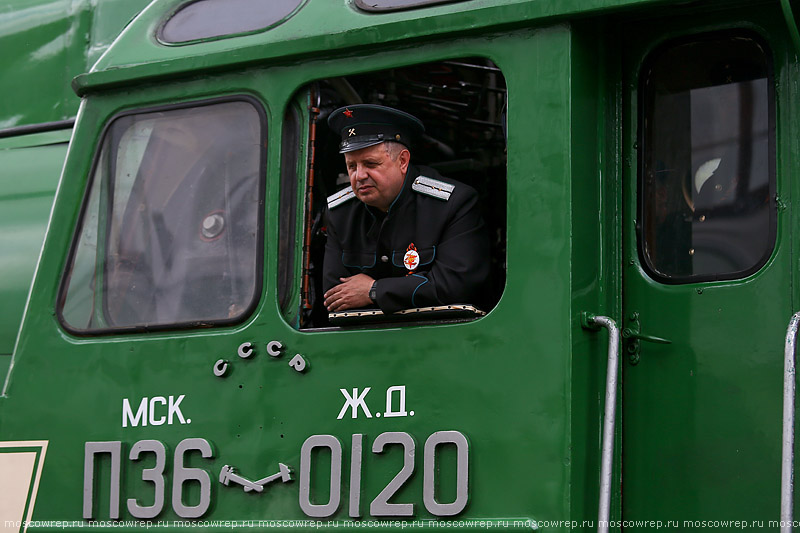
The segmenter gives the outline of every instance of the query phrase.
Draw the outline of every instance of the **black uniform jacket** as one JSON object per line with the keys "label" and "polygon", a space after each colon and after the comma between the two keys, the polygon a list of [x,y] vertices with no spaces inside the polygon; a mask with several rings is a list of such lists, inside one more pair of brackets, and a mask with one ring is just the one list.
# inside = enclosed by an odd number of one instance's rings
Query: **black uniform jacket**
{"label": "black uniform jacket", "polygon": [[[434,169],[412,166],[408,169],[402,190],[387,213],[366,205],[350,194],[350,199],[328,209],[328,234],[324,263],[324,292],[340,283],[340,278],[364,273],[377,280],[377,305],[385,312],[394,312],[402,309],[450,304],[467,304],[480,305],[490,270],[489,242],[486,227],[481,217],[476,190],[467,185],[441,177]],[[419,192],[411,186],[419,175],[455,186],[447,199],[432,196],[430,188],[419,187],[430,192]],[[408,248],[416,248],[419,266],[412,271],[403,264]]]}

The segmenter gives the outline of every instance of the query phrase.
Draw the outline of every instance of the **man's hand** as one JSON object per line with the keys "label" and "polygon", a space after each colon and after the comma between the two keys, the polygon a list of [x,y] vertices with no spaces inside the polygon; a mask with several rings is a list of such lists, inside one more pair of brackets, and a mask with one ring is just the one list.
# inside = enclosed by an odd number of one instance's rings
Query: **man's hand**
{"label": "man's hand", "polygon": [[340,278],[341,284],[335,286],[325,293],[324,298],[324,304],[328,311],[341,311],[349,309],[365,307],[371,304],[372,300],[369,297],[369,291],[375,279],[365,274],[358,274],[353,276]]}

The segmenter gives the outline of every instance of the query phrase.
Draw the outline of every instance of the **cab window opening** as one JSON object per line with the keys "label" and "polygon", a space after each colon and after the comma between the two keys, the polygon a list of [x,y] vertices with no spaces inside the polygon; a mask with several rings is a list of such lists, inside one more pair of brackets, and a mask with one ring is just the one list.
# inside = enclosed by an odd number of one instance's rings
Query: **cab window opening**
{"label": "cab window opening", "polygon": [[[479,209],[489,235],[489,252],[484,259],[489,266],[490,275],[486,283],[486,296],[482,302],[463,302],[486,312],[495,306],[505,285],[506,171],[505,111],[507,99],[505,81],[501,72],[491,61],[481,58],[455,59],[317,81],[300,91],[308,105],[308,165],[305,196],[304,232],[305,237],[300,299],[298,325],[302,329],[386,321],[396,322],[403,319],[422,320],[437,318],[435,313],[422,316],[406,313],[376,316],[359,309],[343,323],[332,324],[324,304],[323,267],[328,229],[327,199],[333,194],[350,190],[350,182],[344,156],[339,151],[342,138],[328,127],[328,117],[341,107],[374,104],[412,114],[424,123],[425,132],[411,150],[411,164],[430,168],[444,177],[469,186],[477,191]],[[475,317],[474,311],[453,312],[449,316]],[[289,308],[283,308],[286,319],[294,314]],[[400,263],[404,256],[396,254]]]}

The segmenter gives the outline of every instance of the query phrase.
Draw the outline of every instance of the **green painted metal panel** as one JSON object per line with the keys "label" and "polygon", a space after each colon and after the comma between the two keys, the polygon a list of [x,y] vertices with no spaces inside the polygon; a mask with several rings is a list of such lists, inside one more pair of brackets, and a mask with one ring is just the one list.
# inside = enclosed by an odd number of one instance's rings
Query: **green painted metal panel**
{"label": "green painted metal panel", "polygon": [[69,87],[72,78],[88,70],[135,14],[147,4],[149,0],[5,0],[0,11],[0,46],[4,52],[0,83],[3,105],[0,109],[0,129],[72,118],[77,114],[79,101]]}
{"label": "green painted metal panel", "polygon": [[225,69],[235,65],[244,66],[255,63],[285,63],[319,56],[322,51],[358,52],[366,43],[402,43],[434,38],[441,38],[478,27],[514,28],[526,24],[544,24],[576,14],[611,12],[643,5],[677,3],[663,0],[610,0],[580,1],[478,0],[433,6],[429,8],[376,15],[363,13],[347,2],[314,2],[302,9],[288,21],[267,32],[182,46],[168,46],[158,43],[154,38],[157,27],[183,0],[163,0],[150,5],[119,39],[114,47],[93,68],[91,73],[76,77],[74,86],[79,95],[100,88],[130,84],[134,80],[181,76],[198,69],[205,70]]}
{"label": "green painted metal panel", "polygon": [[[310,473],[310,503],[321,505],[330,500],[331,454],[318,450],[305,465],[300,450],[311,435],[332,435],[342,447],[341,500],[328,523],[347,529],[352,495],[360,493],[360,524],[386,518],[377,530],[397,530],[392,518],[370,517],[370,504],[403,466],[403,448],[396,444],[377,454],[371,447],[383,432],[407,432],[415,440],[414,473],[390,501],[414,504],[416,521],[438,519],[424,503],[425,469],[439,473],[434,495],[442,503],[456,500],[457,446],[441,446],[434,466],[424,455],[425,443],[438,431],[460,431],[469,441],[469,502],[457,516],[462,530],[479,529],[486,518],[501,529],[531,529],[531,520],[547,521],[544,531],[593,530],[596,508],[607,335],[580,329],[581,311],[610,315],[624,327],[635,310],[646,333],[672,338],[671,346],[644,344],[639,365],[624,364],[622,424],[618,432],[612,518],[652,520],[769,519],[777,514],[780,378],[783,332],[793,305],[795,195],[790,183],[797,147],[793,59],[778,5],[742,5],[726,14],[724,2],[647,12],[665,2],[466,1],[414,11],[367,17],[345,3],[311,1],[298,15],[270,32],[181,47],[166,47],[152,40],[157,23],[179,2],[156,2],[124,33],[92,73],[78,78],[76,88],[87,97],[76,128],[10,374],[0,405],[0,442],[47,442],[33,519],[81,521],[87,500],[98,520],[110,519],[112,462],[107,451],[96,456],[95,479],[86,486],[85,443],[120,442],[120,519],[133,521],[129,498],[149,506],[162,486],[142,478],[157,465],[152,451],[135,460],[128,457],[136,442],[157,440],[166,445],[162,511],[151,519],[165,526],[231,530],[223,521],[244,521],[295,520],[287,530],[313,530],[301,508],[300,480],[271,483],[259,494],[219,480],[227,464],[252,481],[276,473],[280,462]],[[277,305],[280,160],[285,109],[299,100],[297,91],[315,80],[466,56],[485,56],[500,66],[508,86],[507,285],[500,303],[483,319],[465,323],[299,332]],[[238,94],[251,95],[264,105],[268,120],[263,287],[256,310],[243,323],[223,327],[80,337],[65,332],[55,315],[56,298],[103,127],[119,112]],[[663,38],[734,26],[761,32],[773,48],[778,89],[778,193],[783,202],[776,252],[763,270],[745,281],[666,286],[652,282],[642,271],[634,242],[636,202],[636,75],[641,59]],[[0,225],[10,237],[24,235],[17,222],[42,232],[66,147],[63,133],[0,140],[0,163],[13,170],[0,197]],[[26,253],[27,264],[11,270],[8,300],[23,304],[38,249],[29,239],[2,247]],[[201,483],[180,483],[181,460],[207,481],[211,504],[199,522],[175,524],[181,507],[200,503]],[[174,456],[179,444],[193,438],[209,441],[213,457]],[[364,435],[360,491],[352,491],[353,435]],[[101,21],[122,20],[136,9],[109,4],[92,10]],[[101,48],[111,41],[115,23],[92,25]],[[139,530],[144,524],[109,522],[92,527]],[[256,356],[241,359],[236,348],[252,341]],[[302,374],[289,364],[300,353],[310,365]],[[286,346],[278,358],[266,353],[272,339]],[[218,360],[228,360],[228,374],[218,378],[213,370]],[[371,416],[347,400],[360,394]],[[0,341],[12,344],[17,330],[9,326]],[[1,356],[0,377],[12,360]],[[19,323],[20,305],[7,319]]]}
{"label": "green painted metal panel", "polygon": [[[569,61],[572,40],[567,26],[420,45],[363,57],[358,69],[377,70],[391,66],[473,55],[488,55],[505,72],[510,93],[508,171],[509,271],[506,294],[489,316],[471,323],[352,331],[298,332],[284,321],[275,302],[278,190],[281,117],[295,90],[314,79],[352,73],[350,59],[314,61],[299,68],[256,69],[136,90],[136,104],[143,107],[220,94],[252,93],[267,104],[269,128],[267,182],[265,288],[255,314],[242,325],[226,328],[83,338],[66,335],[51,313],[100,129],[119,110],[132,108],[130,92],[88,98],[72,144],[53,218],[63,222],[50,228],[0,417],[5,440],[49,439],[48,456],[35,513],[36,519],[81,518],[84,443],[123,440],[126,450],[140,439],[161,439],[171,451],[186,437],[204,437],[215,444],[214,459],[191,458],[191,464],[211,471],[213,506],[207,516],[214,519],[305,518],[298,505],[298,483],[272,486],[259,496],[217,483],[222,465],[234,465],[244,475],[257,478],[273,472],[279,461],[299,468],[301,444],[311,435],[333,434],[342,442],[345,458],[343,492],[346,502],[351,435],[365,434],[362,512],[369,517],[369,504],[401,468],[396,446],[381,455],[369,451],[377,435],[386,431],[406,431],[417,439],[416,473],[396,496],[398,502],[414,502],[418,519],[435,518],[423,507],[423,448],[429,436],[440,430],[458,430],[469,439],[470,500],[463,518],[502,518],[541,519],[570,516],[571,321],[570,278],[571,187],[569,181],[571,136]],[[187,423],[123,427],[123,400],[136,410],[142,398],[184,398],[180,406]],[[337,417],[346,401],[342,391],[372,389],[365,401],[374,415],[400,409],[386,406],[387,389],[405,385],[407,417]],[[141,466],[124,458],[122,497],[152,498],[152,485],[140,481]],[[443,478],[437,497],[445,502],[454,497],[455,457],[445,448],[441,453]],[[97,517],[108,518],[108,481],[97,482]],[[287,364],[296,352],[307,358],[311,369],[300,375]],[[254,342],[259,353],[252,359],[240,359],[235,352],[243,341]],[[268,357],[264,344],[278,339],[287,347],[283,358]],[[212,367],[220,357],[232,362],[227,378],[216,378]],[[161,520],[177,519],[168,494]],[[528,342],[519,343],[519,318],[527,322]],[[530,129],[532,116],[549,124],[547,129]],[[348,520],[347,504],[343,502],[334,519]],[[325,503],[326,488],[313,500]],[[529,305],[533,301],[548,301],[547,307]],[[322,472],[328,459],[320,458]]]}
{"label": "green painted metal panel", "polygon": [[2,376],[4,381],[11,363],[11,359],[12,359],[10,354],[6,355],[0,355],[0,376]]}
{"label": "green painted metal panel", "polygon": [[[627,358],[623,361],[622,450],[622,519],[627,520],[659,520],[677,529],[688,527],[683,522],[695,524],[741,520],[746,526],[766,530],[770,520],[779,519],[783,349],[786,326],[793,310],[791,290],[793,271],[790,209],[777,209],[777,240],[770,260],[757,273],[739,280],[699,283],[665,284],[652,280],[640,263],[636,234],[636,198],[643,193],[638,187],[637,148],[634,144],[637,92],[628,94],[625,178],[623,297],[623,327],[633,327],[636,316],[643,334],[669,339],[671,344],[641,341],[638,365]],[[752,29],[763,36],[773,55],[777,109],[777,159],[781,161],[791,149],[787,109],[793,92],[784,89],[784,81],[789,74],[789,39],[777,5],[767,8],[699,17],[689,26],[683,19],[642,21],[630,32],[628,72],[629,80],[637,80],[643,56],[662,40],[698,32],[695,23],[707,31],[735,28]],[[778,198],[789,197],[791,170],[779,163],[777,176]],[[720,529],[732,530],[738,527],[731,524]],[[624,349],[634,349],[629,340]]]}
{"label": "green painted metal panel", "polygon": [[3,112],[0,118],[0,129],[21,125],[59,120],[73,117],[77,111],[78,101],[68,93],[66,89],[71,77],[86,68],[86,52],[84,42],[76,37],[88,31],[88,11],[80,9],[80,3],[63,0],[7,1],[0,15],[0,40],[2,44],[4,59],[3,74],[0,83],[4,100]]}
{"label": "green painted metal panel", "polygon": [[12,354],[24,307],[42,244],[48,219],[67,148],[64,138],[69,136],[69,132],[54,132],[45,134],[31,135],[20,138],[0,140],[0,166],[5,169],[0,180],[0,249],[4,250],[0,257],[0,299],[4,302],[0,308],[0,354]]}

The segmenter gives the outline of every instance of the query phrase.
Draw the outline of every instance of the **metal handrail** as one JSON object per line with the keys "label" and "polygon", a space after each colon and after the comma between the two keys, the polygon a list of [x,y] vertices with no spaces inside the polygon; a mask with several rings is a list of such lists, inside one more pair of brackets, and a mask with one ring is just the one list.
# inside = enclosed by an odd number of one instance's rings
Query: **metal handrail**
{"label": "metal handrail", "polygon": [[780,516],[782,533],[788,533],[792,531],[793,500],[793,477],[794,443],[795,399],[795,354],[798,326],[800,322],[800,312],[796,312],[791,318],[786,332],[784,359],[784,378],[782,448],[781,489],[781,507]]}
{"label": "metal handrail", "polygon": [[609,529],[610,504],[613,460],[616,407],[616,398],[618,378],[619,344],[619,329],[614,321],[610,317],[587,315],[584,320],[587,326],[599,326],[608,329],[609,335],[607,370],[603,433],[601,459],[600,490],[598,512],[598,533],[607,533]]}

